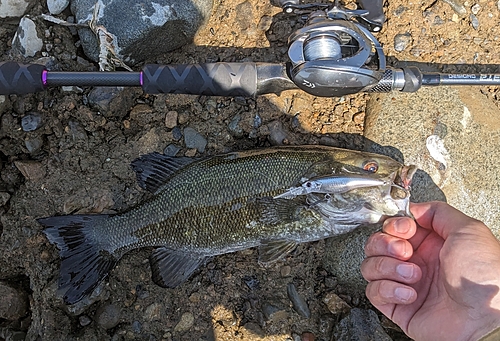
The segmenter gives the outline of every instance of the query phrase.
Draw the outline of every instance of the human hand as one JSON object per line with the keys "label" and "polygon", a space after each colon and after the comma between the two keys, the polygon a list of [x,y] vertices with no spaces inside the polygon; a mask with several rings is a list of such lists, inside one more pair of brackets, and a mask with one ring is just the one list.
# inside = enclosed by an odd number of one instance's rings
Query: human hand
{"label": "human hand", "polygon": [[362,264],[361,271],[367,282],[366,295],[376,308],[402,328],[407,335],[416,340],[477,340],[500,325],[500,244],[487,227],[481,222],[469,217],[445,203],[439,202],[411,204],[410,208],[416,220],[405,217],[400,217],[387,219],[381,232],[376,233],[370,237],[365,247],[366,258]]}

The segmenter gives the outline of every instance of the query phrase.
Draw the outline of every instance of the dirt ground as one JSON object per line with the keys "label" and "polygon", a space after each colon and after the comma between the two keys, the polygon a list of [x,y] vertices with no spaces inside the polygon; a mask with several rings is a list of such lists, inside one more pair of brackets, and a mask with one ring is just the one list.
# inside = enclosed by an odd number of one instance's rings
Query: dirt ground
{"label": "dirt ground", "polygon": [[[139,250],[126,255],[114,270],[97,297],[74,307],[66,307],[56,293],[58,258],[56,249],[48,243],[35,219],[56,214],[119,212],[142,201],[147,195],[137,184],[129,163],[139,155],[155,151],[162,152],[169,144],[179,148],[177,155],[199,156],[280,144],[326,144],[349,148],[361,148],[367,94],[350,95],[340,98],[317,98],[300,91],[292,91],[250,99],[177,95],[148,95],[133,87],[108,96],[113,99],[103,104],[94,100],[96,90],[86,88],[69,91],[56,88],[38,94],[5,97],[0,103],[0,290],[13,290],[8,298],[17,310],[4,318],[0,317],[0,340],[126,340],[314,340],[331,341],[333,328],[346,313],[343,309],[331,312],[324,302],[326,296],[336,293],[351,307],[370,308],[365,298],[353,295],[335,283],[337,279],[322,268],[323,241],[300,246],[291,257],[266,269],[258,265],[256,249],[217,257],[177,289],[162,289],[152,282],[147,258],[151,250]],[[460,2],[468,13],[462,17],[446,2],[433,0],[416,1],[390,0],[385,2],[386,24],[377,37],[383,45],[390,63],[412,61],[423,67],[436,62],[438,70],[499,72],[500,54],[500,3],[484,0]],[[265,0],[216,0],[211,20],[199,32],[192,44],[149,62],[182,63],[249,61],[282,62],[287,60],[287,37],[304,24],[298,17],[286,15]],[[83,54],[76,36],[67,28],[39,20],[44,32],[44,51],[61,70],[91,70],[96,68]],[[10,47],[17,25],[14,20],[0,22],[0,61],[11,60]],[[286,288],[292,282],[311,310],[310,318],[303,317],[293,310]],[[180,133],[186,126],[194,129],[208,141],[203,153],[187,147]],[[381,320],[394,340],[407,340],[389,321]],[[498,100],[498,87],[482,87],[481,91]],[[30,12],[33,17],[49,11],[38,3]],[[407,41],[405,49],[399,52],[394,48],[396,42]],[[71,13],[63,12],[63,19]]]}

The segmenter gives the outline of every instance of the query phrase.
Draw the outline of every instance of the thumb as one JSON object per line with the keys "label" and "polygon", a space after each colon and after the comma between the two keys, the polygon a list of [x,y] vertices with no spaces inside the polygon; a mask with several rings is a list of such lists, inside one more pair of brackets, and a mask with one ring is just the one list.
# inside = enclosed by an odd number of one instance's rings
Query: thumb
{"label": "thumb", "polygon": [[446,203],[435,201],[436,202],[416,203],[410,203],[410,210],[414,217],[418,225],[424,228],[433,230],[445,240],[452,234],[466,229],[472,225],[479,225],[477,220],[470,217]]}

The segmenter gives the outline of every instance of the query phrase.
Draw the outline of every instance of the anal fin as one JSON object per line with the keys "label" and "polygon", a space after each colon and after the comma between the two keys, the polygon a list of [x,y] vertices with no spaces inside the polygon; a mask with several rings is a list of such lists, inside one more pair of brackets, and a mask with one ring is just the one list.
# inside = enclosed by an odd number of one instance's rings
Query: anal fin
{"label": "anal fin", "polygon": [[165,247],[161,247],[154,250],[150,258],[150,263],[152,271],[152,280],[158,285],[162,287],[173,288],[185,282],[200,265],[205,262],[206,257],[190,253],[174,251]]}
{"label": "anal fin", "polygon": [[295,241],[281,240],[271,241],[264,242],[258,247],[259,253],[259,263],[266,265],[275,262],[281,258],[282,258],[291,252],[296,248],[297,244]]}

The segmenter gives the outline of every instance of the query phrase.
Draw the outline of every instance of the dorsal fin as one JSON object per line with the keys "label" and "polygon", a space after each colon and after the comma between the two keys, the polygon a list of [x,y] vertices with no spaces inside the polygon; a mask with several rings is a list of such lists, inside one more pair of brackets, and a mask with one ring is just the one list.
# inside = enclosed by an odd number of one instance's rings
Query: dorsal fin
{"label": "dorsal fin", "polygon": [[154,193],[176,172],[192,162],[196,161],[196,159],[185,157],[175,157],[167,156],[156,152],[154,153],[146,154],[134,160],[131,164],[133,170],[135,171],[138,183],[142,188]]}

